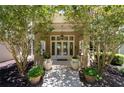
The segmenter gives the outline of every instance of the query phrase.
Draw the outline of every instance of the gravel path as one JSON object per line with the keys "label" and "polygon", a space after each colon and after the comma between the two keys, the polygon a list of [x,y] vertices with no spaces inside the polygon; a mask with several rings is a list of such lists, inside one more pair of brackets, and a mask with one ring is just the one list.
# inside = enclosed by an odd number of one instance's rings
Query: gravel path
{"label": "gravel path", "polygon": [[46,71],[46,73],[44,77],[43,85],[38,85],[40,88],[40,86],[45,87],[124,87],[124,79],[123,75],[122,75],[117,71],[112,68],[114,67],[109,66],[107,70],[108,71],[105,71],[103,75],[103,79],[99,81],[97,81],[93,83],[89,83],[84,80],[82,81],[84,82],[80,82],[79,75],[78,76],[78,71],[75,71],[70,68],[70,67],[59,65],[53,65],[53,66],[52,70],[48,71]]}
{"label": "gravel path", "polygon": [[[41,86],[45,87],[81,87],[81,83],[79,79],[78,72],[79,71],[75,71],[68,67],[60,65],[53,65],[53,66],[52,70],[48,71],[46,71],[46,73],[44,77],[43,85]],[[38,85],[40,86],[42,85]]]}

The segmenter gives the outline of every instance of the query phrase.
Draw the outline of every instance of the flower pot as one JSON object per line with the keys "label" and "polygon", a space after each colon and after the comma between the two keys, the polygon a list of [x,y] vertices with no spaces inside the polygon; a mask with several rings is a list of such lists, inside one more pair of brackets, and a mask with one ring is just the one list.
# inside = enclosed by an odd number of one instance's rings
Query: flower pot
{"label": "flower pot", "polygon": [[52,60],[50,59],[45,59],[44,64],[44,66],[45,70],[49,70],[52,69]]}
{"label": "flower pot", "polygon": [[41,78],[41,76],[37,76],[39,77],[30,77],[30,81],[32,85],[34,85],[38,84]]}
{"label": "flower pot", "polygon": [[78,70],[79,66],[79,60],[77,59],[72,59],[71,63],[71,67],[75,70]]}
{"label": "flower pot", "polygon": [[95,82],[96,77],[94,76],[85,75],[85,79],[86,81],[91,83]]}

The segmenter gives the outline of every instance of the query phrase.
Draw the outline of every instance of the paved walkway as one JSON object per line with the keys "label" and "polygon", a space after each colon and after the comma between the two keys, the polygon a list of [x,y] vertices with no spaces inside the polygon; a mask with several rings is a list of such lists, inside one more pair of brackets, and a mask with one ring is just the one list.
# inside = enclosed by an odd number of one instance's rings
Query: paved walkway
{"label": "paved walkway", "polygon": [[73,70],[69,67],[62,65],[53,65],[52,70],[48,71],[46,71],[46,73],[44,77],[43,85],[41,86],[46,87],[81,87],[81,83],[79,79],[78,72],[79,71],[75,71]]}

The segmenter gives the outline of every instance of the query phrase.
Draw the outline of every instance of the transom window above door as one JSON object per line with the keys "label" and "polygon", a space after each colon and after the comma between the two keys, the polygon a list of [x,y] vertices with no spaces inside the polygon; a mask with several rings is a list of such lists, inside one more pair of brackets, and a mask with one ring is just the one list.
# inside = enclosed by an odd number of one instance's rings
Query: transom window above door
{"label": "transom window above door", "polygon": [[74,35],[62,35],[64,36],[58,35],[53,35],[53,37],[52,35],[50,39],[53,41],[56,40],[60,41],[58,40],[66,40],[73,41],[74,39]]}

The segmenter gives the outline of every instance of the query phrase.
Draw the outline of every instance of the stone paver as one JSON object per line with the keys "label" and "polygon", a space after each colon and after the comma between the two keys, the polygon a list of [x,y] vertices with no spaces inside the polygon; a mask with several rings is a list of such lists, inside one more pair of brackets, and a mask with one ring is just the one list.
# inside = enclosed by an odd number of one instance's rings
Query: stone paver
{"label": "stone paver", "polygon": [[52,70],[48,71],[46,71],[46,75],[45,73],[43,84],[42,87],[81,87],[81,83],[79,79],[78,71],[75,71],[70,68],[70,67],[62,65],[53,65]]}

